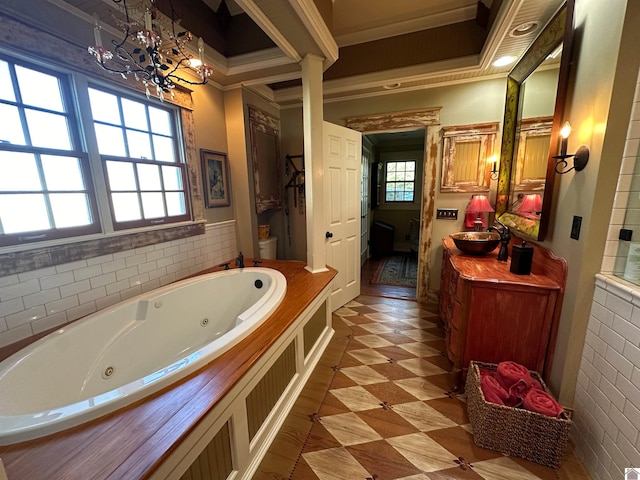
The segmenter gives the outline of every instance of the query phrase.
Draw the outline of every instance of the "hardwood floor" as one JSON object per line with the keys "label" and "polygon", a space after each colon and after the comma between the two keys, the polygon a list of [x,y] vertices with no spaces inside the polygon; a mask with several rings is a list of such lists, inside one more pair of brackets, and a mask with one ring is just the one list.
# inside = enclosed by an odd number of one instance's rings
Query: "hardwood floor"
{"label": "hardwood floor", "polygon": [[369,258],[361,268],[361,289],[360,294],[370,296],[394,298],[416,300],[416,287],[411,288],[399,286],[372,284],[371,281],[381,263],[386,259],[383,257],[376,259]]}

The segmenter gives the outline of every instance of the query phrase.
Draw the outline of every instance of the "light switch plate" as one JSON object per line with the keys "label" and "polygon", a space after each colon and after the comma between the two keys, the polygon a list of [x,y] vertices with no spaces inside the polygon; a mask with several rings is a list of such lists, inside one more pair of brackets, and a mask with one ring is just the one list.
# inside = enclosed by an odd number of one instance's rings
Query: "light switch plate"
{"label": "light switch plate", "polygon": [[458,216],[458,209],[448,208],[438,208],[436,214],[436,219],[438,219],[457,220]]}
{"label": "light switch plate", "polygon": [[583,218],[579,216],[575,216],[574,215],[571,229],[570,238],[578,240],[579,238],[582,219]]}

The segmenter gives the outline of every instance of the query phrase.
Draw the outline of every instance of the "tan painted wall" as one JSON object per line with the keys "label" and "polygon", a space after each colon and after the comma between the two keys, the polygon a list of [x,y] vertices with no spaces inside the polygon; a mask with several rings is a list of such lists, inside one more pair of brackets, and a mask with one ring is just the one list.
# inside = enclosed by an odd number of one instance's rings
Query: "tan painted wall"
{"label": "tan painted wall", "polygon": [[[386,112],[391,112],[441,106],[442,108],[440,115],[442,126],[462,125],[489,122],[502,122],[504,111],[504,99],[506,92],[506,79],[498,79],[472,83],[456,85],[406,93],[399,93],[364,99],[324,104],[325,120],[344,125],[346,117],[357,115]],[[442,250],[440,238],[463,229],[464,211],[472,194],[440,193],[439,189],[441,170],[440,162],[437,167],[438,184],[435,197],[435,208],[457,208],[459,212],[458,221],[444,220],[435,220],[432,234],[433,240],[430,260],[429,291],[439,290]],[[491,184],[491,199],[495,199],[495,182]],[[500,149],[497,141],[496,150]]]}
{"label": "tan painted wall", "polygon": [[[279,242],[279,247],[282,246],[283,258],[291,260],[295,260],[306,261],[306,239],[305,214],[300,212],[300,209],[294,205],[293,197],[294,193],[292,189],[289,189],[288,196],[289,215],[284,217],[284,232]],[[283,109],[280,114],[282,132],[281,139],[281,146],[283,159],[286,154],[295,155],[303,154],[303,147],[304,147],[302,126],[303,122],[302,109],[297,108],[295,109]],[[302,164],[300,159],[295,160],[298,167]],[[285,176],[284,183],[287,183],[291,176]]]}
{"label": "tan painted wall", "polygon": [[253,232],[257,230],[255,219],[255,210],[250,189],[252,176],[248,168],[247,140],[245,132],[245,120],[243,98],[241,88],[224,92],[224,107],[231,180],[232,206],[236,220],[238,245],[239,250],[249,257],[254,256],[254,249]]}
{"label": "tan painted wall", "polygon": [[[543,244],[568,261],[568,277],[550,385],[559,394],[561,402],[572,405],[579,365],[594,289],[594,276],[600,270],[634,91],[640,56],[637,47],[639,40],[637,32],[640,10],[639,2],[629,2],[628,8],[633,16],[625,27],[622,48],[620,44],[627,1],[603,2],[599,0],[576,0],[575,23],[577,50],[575,54],[566,116],[574,129],[567,148],[571,152],[584,143],[590,147],[590,159],[585,171],[558,176],[549,236]],[[573,215],[582,217],[582,227],[579,241],[569,237]]]}
{"label": "tan painted wall", "polygon": [[[199,150],[204,149],[218,152],[227,153],[227,131],[225,122],[224,101],[222,92],[210,84],[204,86],[194,87],[192,95],[195,132],[195,137]],[[210,223],[234,219],[233,204],[227,207],[205,208],[205,218]]]}

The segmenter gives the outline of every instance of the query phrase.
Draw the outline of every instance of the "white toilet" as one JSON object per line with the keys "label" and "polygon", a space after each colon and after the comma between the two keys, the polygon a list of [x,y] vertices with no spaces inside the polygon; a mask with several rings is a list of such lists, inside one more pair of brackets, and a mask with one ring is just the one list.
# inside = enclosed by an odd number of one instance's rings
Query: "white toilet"
{"label": "white toilet", "polygon": [[268,239],[263,239],[259,240],[259,250],[260,258],[267,259],[276,259],[277,245],[277,237],[271,237],[266,238]]}

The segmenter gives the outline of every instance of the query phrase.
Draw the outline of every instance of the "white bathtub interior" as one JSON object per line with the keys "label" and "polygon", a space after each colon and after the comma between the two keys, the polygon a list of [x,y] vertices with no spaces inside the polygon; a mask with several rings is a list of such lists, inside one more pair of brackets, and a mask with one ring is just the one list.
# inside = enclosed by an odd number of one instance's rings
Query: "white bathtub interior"
{"label": "white bathtub interior", "polygon": [[40,340],[0,363],[0,445],[45,435],[90,420],[131,403],[169,385],[208,363],[244,338],[272,314],[284,297],[287,281],[279,271],[266,268],[245,268],[212,273],[181,281],[155,290],[91,315]]}

